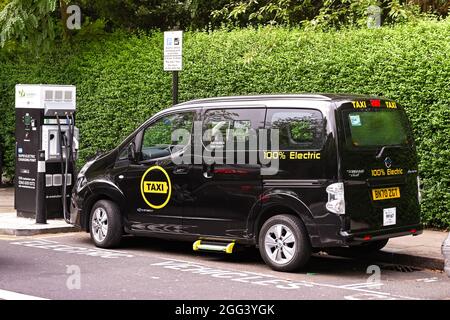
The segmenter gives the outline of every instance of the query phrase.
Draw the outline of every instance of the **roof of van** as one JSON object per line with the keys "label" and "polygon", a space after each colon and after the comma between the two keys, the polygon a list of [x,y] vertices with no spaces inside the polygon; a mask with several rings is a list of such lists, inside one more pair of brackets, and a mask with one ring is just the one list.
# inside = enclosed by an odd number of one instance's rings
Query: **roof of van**
{"label": "roof of van", "polygon": [[195,105],[201,103],[233,102],[246,101],[257,101],[280,100],[311,100],[328,101],[355,100],[379,98],[375,96],[352,94],[277,94],[273,95],[262,95],[240,96],[228,96],[218,97],[199,99],[189,101],[181,103],[175,106],[184,106]]}

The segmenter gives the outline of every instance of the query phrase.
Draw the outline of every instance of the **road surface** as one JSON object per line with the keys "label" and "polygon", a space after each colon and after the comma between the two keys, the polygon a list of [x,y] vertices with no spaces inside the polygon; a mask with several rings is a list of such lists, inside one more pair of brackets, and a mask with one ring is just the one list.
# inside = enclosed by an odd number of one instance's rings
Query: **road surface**
{"label": "road surface", "polygon": [[26,237],[0,237],[0,299],[177,299],[225,299],[244,300],[275,299],[279,300],[300,299],[392,300],[405,299],[450,299],[450,279],[442,272],[385,265],[369,260],[355,260],[324,255],[314,256],[306,268],[296,273],[283,273],[270,270],[263,262],[256,249],[232,255],[193,252],[191,243],[165,241],[148,238],[126,237],[120,248],[113,250],[98,249],[91,243],[88,233],[71,233],[67,234]]}

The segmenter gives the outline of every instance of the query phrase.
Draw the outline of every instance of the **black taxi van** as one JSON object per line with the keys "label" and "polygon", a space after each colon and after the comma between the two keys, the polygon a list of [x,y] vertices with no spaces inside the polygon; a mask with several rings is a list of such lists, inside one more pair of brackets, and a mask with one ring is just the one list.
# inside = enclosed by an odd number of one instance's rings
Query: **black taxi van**
{"label": "black taxi van", "polygon": [[[71,222],[89,232],[95,245],[104,248],[116,247],[124,234],[192,241],[194,250],[210,250],[231,253],[235,245],[258,247],[263,260],[274,270],[291,271],[304,266],[313,252],[344,248],[356,252],[368,252],[382,249],[391,237],[418,235],[423,231],[420,218],[417,158],[412,132],[405,112],[399,104],[392,100],[370,96],[327,94],[313,95],[282,95],[223,97],[189,101],[161,111],[149,119],[114,149],[86,163],[79,173],[71,202]],[[182,139],[172,133],[180,129],[189,136]],[[268,143],[251,143],[253,136]],[[224,133],[224,139],[215,139],[217,133]],[[274,170],[263,171],[275,162]],[[257,157],[251,155],[256,150]]]}

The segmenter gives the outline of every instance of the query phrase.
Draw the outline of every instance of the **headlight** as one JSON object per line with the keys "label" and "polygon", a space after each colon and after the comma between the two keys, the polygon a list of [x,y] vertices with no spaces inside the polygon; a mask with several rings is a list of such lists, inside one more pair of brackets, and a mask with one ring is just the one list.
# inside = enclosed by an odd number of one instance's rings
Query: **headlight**
{"label": "headlight", "polygon": [[341,214],[345,214],[345,209],[344,188],[344,184],[341,182],[337,183],[336,183],[329,185],[326,189],[327,194],[328,192],[328,202],[326,203],[326,207],[328,211],[341,215]]}

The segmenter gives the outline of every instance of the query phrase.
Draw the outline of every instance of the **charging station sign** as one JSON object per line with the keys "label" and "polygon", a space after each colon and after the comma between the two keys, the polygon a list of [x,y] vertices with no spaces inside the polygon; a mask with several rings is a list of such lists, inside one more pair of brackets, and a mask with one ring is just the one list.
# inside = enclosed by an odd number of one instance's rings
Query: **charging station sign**
{"label": "charging station sign", "polygon": [[164,33],[164,71],[182,71],[182,41],[183,31],[168,31]]}

